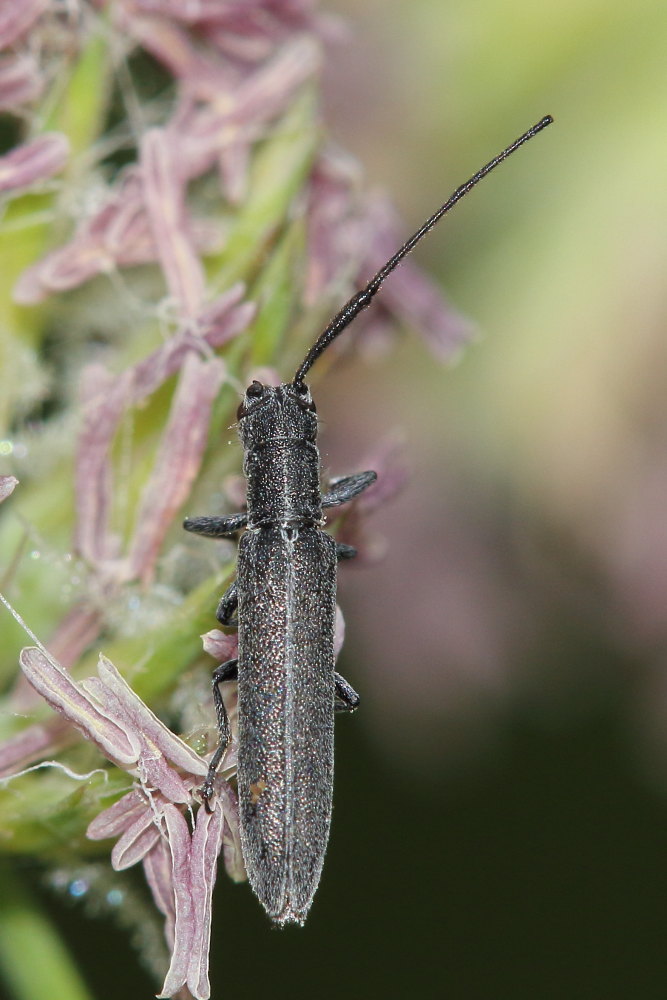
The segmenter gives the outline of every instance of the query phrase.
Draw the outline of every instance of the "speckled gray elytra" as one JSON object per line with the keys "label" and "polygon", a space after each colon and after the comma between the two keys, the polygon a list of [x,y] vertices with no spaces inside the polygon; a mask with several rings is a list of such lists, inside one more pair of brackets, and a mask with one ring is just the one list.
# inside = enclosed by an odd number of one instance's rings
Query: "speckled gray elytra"
{"label": "speckled gray elytra", "polygon": [[274,387],[252,381],[237,412],[247,483],[247,512],[224,517],[212,516],[185,519],[185,529],[211,537],[230,537],[245,528],[239,544],[237,578],[220,601],[216,617],[225,627],[238,622],[238,656],[214,670],[213,689],[220,739],[201,792],[207,806],[214,793],[215,776],[229,739],[228,719],[219,690],[220,682],[238,678],[239,741],[238,786],[242,850],[250,884],[271,918],[279,924],[304,922],[319,882],[329,835],[333,787],[333,735],[335,710],[354,711],[359,701],[357,694],[334,669],[334,636],[337,560],[354,557],[354,548],[338,543],[322,529],[324,510],[350,501],[376,480],[375,472],[363,472],[335,481],[327,494],[321,496],[316,409],[304,379],[312,364],[372,299],[387,276],[437,222],[489,172],[552,121],[548,115],[488,163],[455,192],[337,314],[307,354],[290,382]]}

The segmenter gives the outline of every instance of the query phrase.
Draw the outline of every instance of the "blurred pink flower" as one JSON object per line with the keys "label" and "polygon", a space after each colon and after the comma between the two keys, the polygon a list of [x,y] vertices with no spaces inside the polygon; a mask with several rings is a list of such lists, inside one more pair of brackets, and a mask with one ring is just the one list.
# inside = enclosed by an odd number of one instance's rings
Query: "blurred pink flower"
{"label": "blurred pink flower", "polygon": [[14,191],[30,187],[37,182],[45,180],[62,170],[66,163],[69,155],[69,143],[66,137],[59,133],[44,133],[38,137],[13,149],[8,153],[0,157],[0,191]]}
{"label": "blurred pink flower", "polygon": [[372,530],[372,516],[377,509],[390,502],[401,492],[409,478],[409,470],[403,454],[403,439],[397,435],[387,435],[359,466],[364,469],[373,469],[377,474],[377,480],[342,511],[342,526],[336,533],[337,540],[354,547],[358,554],[357,565],[370,564],[380,560],[386,551],[386,540]]}
{"label": "blurred pink flower", "polygon": [[51,0],[21,0],[21,4],[9,0],[0,6],[0,50],[12,46],[27,33],[43,12],[50,6]]}
{"label": "blurred pink flower", "polygon": [[[311,178],[309,193],[308,220],[309,250],[304,295],[305,304],[314,305],[333,288],[339,289],[342,276],[349,290],[362,288],[397,249],[408,234],[385,198],[370,198],[360,207],[356,198],[357,172],[348,162],[339,157],[324,155],[319,158]],[[432,354],[441,362],[451,361],[473,333],[472,324],[447,303],[437,285],[424,276],[411,259],[403,261],[387,281],[372,308],[358,317],[351,333],[338,349],[372,351],[380,344],[394,340],[396,321],[416,330],[422,337]]]}
{"label": "blurred pink flower", "polygon": [[[447,303],[440,288],[430,279],[424,275],[413,261],[405,259],[384,285],[377,305],[362,317],[358,337],[368,338],[369,328],[387,326],[386,317],[391,316],[392,328],[397,320],[420,333],[430,351],[441,362],[451,361],[472,336],[474,329],[471,323]],[[408,234],[399,222],[396,212],[385,197],[370,200],[365,219],[365,236],[361,244],[364,249],[359,271],[367,280],[389,259]]]}
{"label": "blurred pink flower", "polygon": [[[219,346],[242,331],[254,316],[254,305],[238,302],[243,292],[242,286],[235,286],[199,319],[203,329],[196,335],[185,329],[138,364],[115,377],[100,366],[91,366],[83,372],[83,418],[76,459],[77,548],[91,566],[119,581],[138,577],[145,580],[150,577],[162,542],[177,509],[185,500],[200,466],[207,437],[211,406],[225,374],[224,362],[216,357],[197,359],[197,352]],[[109,524],[109,516],[113,494],[113,473],[110,452],[114,436],[125,411],[148,397],[176,372],[180,372],[178,386],[152,473],[146,485],[126,560],[121,562]]]}
{"label": "blurred pink flower", "polygon": [[19,482],[17,478],[11,475],[2,475],[0,478],[0,502],[4,501],[9,496],[10,496]]}
{"label": "blurred pink flower", "polygon": [[14,56],[5,56],[0,62],[0,108],[4,111],[15,111],[25,104],[38,98],[42,92],[43,82],[38,65],[33,55],[24,54]]}

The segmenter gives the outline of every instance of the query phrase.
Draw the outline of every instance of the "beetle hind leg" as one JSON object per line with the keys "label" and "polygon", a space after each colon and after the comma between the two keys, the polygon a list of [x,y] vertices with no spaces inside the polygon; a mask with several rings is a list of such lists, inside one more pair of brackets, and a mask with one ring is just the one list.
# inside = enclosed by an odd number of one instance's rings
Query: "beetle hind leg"
{"label": "beetle hind leg", "polygon": [[336,549],[337,561],[352,559],[356,557],[357,553],[357,549],[353,546],[340,542],[336,542]]}
{"label": "beetle hind leg", "polygon": [[334,706],[336,711],[343,711],[350,712],[354,711],[358,708],[360,701],[360,697],[350,684],[345,680],[341,674],[334,672],[335,684],[335,691]]}

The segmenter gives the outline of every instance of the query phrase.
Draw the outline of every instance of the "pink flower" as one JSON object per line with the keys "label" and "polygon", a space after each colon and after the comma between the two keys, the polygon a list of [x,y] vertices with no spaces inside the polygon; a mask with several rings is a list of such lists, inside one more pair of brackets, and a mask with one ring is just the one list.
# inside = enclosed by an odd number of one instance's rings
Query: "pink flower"
{"label": "pink flower", "polygon": [[[100,654],[97,676],[78,682],[42,648],[30,647],[23,650],[19,661],[30,684],[112,762],[132,775],[135,783],[133,789],[91,821],[86,835],[92,840],[118,838],[110,859],[114,868],[120,871],[141,861],[156,904],[165,917],[165,934],[171,950],[171,961],[160,996],[172,997],[185,985],[196,1000],[206,1000],[210,995],[208,972],[212,894],[220,851],[230,876],[238,881],[245,878],[241,857],[236,794],[222,775],[210,812],[200,806],[192,819],[197,800],[196,792],[208,770],[207,762],[165,726],[139,698],[108,659]],[[231,743],[220,771],[228,776],[235,770],[236,746]]]}
{"label": "pink flower", "polygon": [[[225,375],[224,362],[216,357],[198,357],[234,337],[247,326],[254,314],[252,303],[238,303],[244,289],[237,284],[201,313],[196,334],[186,328],[133,367],[116,376],[100,366],[91,366],[83,371],[82,399],[83,420],[76,453],[77,550],[104,578],[118,581],[136,578],[146,581],[151,578],[161,545],[173,519],[174,513],[184,501],[199,470],[207,438],[211,407]],[[113,495],[113,467],[110,454],[115,434],[128,408],[142,403],[176,372],[181,373],[153,470],[145,487],[127,557],[123,561],[119,558],[109,524]]]}

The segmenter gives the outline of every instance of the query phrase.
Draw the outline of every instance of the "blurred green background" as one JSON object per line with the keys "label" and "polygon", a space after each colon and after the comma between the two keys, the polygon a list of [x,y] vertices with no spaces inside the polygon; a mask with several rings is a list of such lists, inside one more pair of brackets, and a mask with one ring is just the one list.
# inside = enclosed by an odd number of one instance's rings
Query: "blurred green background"
{"label": "blurred green background", "polygon": [[[473,193],[419,250],[418,258],[477,327],[478,339],[454,369],[440,370],[417,338],[404,338],[395,353],[371,365],[342,364],[316,387],[326,463],[338,474],[358,466],[386,431],[403,427],[412,474],[408,489],[377,517],[388,555],[377,567],[345,567],[340,591],[349,633],[340,669],[363,696],[360,713],[338,724],[335,816],[323,881],[305,929],[274,932],[248,889],[220,879],[213,936],[213,997],[447,997],[453,1000],[586,1000],[667,997],[667,736],[667,444],[664,262],[667,256],[667,142],[666,7],[658,2],[557,4],[368,0],[363,5],[342,1],[328,6],[344,15],[350,33],[331,54],[327,75],[327,118],[336,139],[360,159],[371,182],[391,193],[410,232],[456,185],[546,112],[555,124]],[[153,992],[115,929],[46,897],[98,1000],[148,996]]]}

